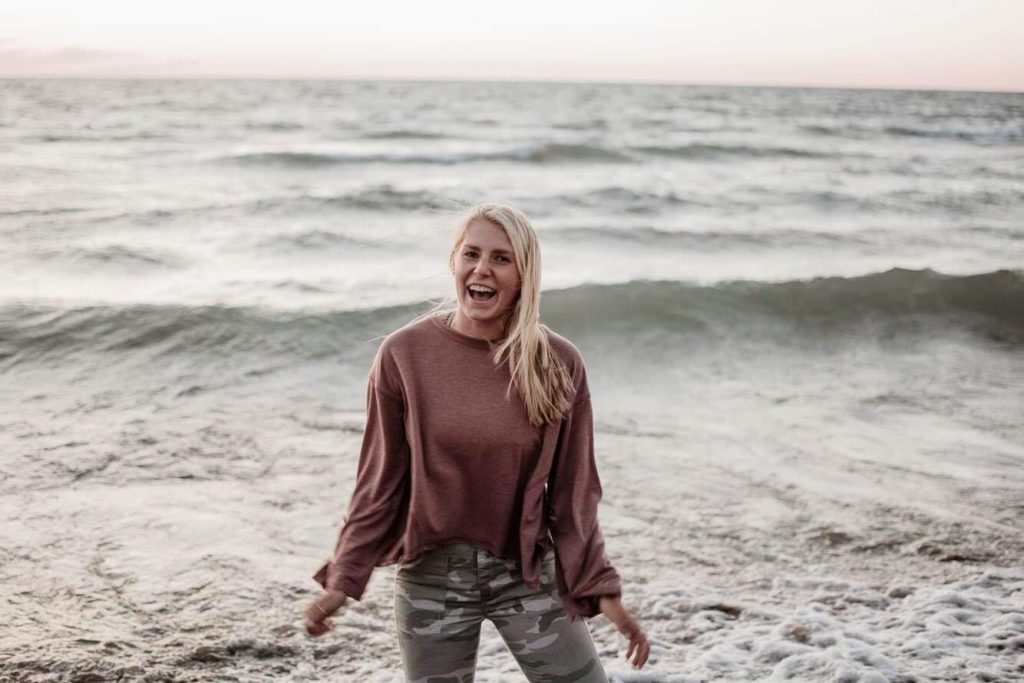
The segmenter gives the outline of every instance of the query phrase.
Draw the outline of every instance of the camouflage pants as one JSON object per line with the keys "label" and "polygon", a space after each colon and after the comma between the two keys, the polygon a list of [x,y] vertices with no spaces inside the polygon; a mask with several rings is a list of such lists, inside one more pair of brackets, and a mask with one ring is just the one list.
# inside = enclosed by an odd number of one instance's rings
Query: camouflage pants
{"label": "camouflage pants", "polygon": [[519,561],[502,559],[463,542],[429,551],[410,563],[400,565],[396,573],[395,612],[399,642],[407,681],[411,683],[469,683],[473,681],[482,622],[486,618],[492,621],[529,681],[607,683],[607,679],[585,621],[571,622],[557,593],[553,552],[549,551],[543,566],[539,590],[533,591],[524,584]]}

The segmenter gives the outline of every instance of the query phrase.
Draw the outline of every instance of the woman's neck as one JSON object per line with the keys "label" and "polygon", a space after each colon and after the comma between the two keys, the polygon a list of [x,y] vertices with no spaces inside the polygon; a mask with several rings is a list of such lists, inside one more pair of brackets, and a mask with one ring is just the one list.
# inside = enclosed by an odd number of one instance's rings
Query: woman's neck
{"label": "woman's neck", "polygon": [[461,310],[456,310],[449,323],[450,327],[457,332],[470,337],[487,340],[495,340],[505,336],[504,321],[496,321],[485,323],[480,323],[462,314]]}

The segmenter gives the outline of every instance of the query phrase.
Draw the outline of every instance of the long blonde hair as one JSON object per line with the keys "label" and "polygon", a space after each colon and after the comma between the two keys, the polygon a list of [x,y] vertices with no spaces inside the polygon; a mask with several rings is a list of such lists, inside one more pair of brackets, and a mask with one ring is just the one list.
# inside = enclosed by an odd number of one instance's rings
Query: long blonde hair
{"label": "long blonde hair", "polygon": [[[491,347],[495,366],[508,362],[511,378],[506,399],[514,386],[523,402],[530,423],[536,427],[562,419],[570,409],[574,388],[570,373],[564,362],[553,348],[540,320],[540,248],[537,234],[525,214],[514,207],[495,203],[484,203],[470,207],[458,222],[449,256],[449,267],[454,270],[455,259],[470,223],[477,219],[484,219],[502,228],[511,242],[516,265],[520,275],[520,294],[504,319],[505,338]],[[458,301],[449,296],[434,308],[418,318],[457,311]]]}

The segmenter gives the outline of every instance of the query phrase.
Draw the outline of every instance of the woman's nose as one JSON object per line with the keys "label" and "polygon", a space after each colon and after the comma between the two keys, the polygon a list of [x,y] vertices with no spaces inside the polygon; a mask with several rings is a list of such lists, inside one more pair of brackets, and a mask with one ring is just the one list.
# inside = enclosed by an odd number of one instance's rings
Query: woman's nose
{"label": "woman's nose", "polygon": [[482,259],[476,263],[473,269],[475,273],[480,274],[486,274],[490,272],[490,266]]}

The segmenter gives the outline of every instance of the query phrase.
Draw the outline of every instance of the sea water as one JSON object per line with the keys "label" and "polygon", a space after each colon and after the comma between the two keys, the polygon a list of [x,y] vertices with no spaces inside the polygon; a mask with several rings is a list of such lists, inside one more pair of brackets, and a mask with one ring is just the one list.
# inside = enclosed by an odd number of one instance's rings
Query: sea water
{"label": "sea water", "polygon": [[[652,659],[639,674],[626,666],[614,627],[601,616],[588,623],[613,681],[1009,681],[1024,672],[1024,94],[590,84],[274,81],[9,80],[0,82],[0,410],[0,677],[15,680],[401,680],[392,606],[392,568],[378,568],[363,598],[335,617],[335,631],[316,640],[301,635],[301,611],[320,590],[310,576],[332,549],[355,479],[368,367],[380,339],[453,290],[446,259],[460,211],[478,201],[510,202],[530,215],[542,242],[542,320],[578,345],[588,365],[595,412],[595,446],[604,488],[600,517],[609,556],[624,579],[624,601],[651,637]],[[518,680],[514,659],[488,624],[481,645],[478,681]]]}

